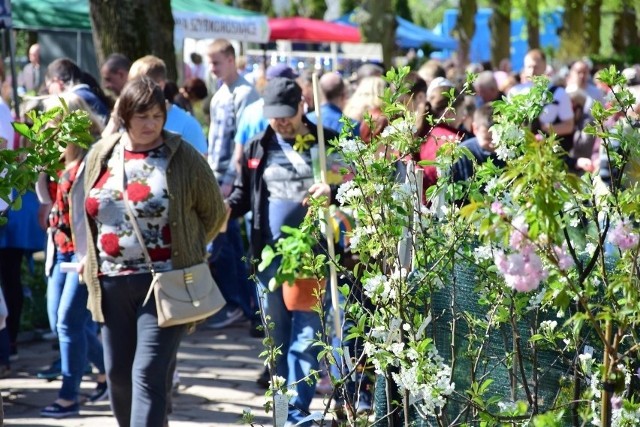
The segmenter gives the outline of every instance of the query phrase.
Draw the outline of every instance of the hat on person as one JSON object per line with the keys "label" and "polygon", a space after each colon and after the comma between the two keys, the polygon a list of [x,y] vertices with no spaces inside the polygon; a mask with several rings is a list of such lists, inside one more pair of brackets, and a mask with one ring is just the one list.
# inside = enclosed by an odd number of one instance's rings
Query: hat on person
{"label": "hat on person", "polygon": [[271,80],[277,77],[282,77],[292,79],[297,79],[298,75],[293,69],[284,63],[279,63],[268,67],[266,71],[265,76],[267,80]]}
{"label": "hat on person", "polygon": [[447,88],[452,88],[456,86],[449,80],[443,77],[437,77],[432,80],[428,87],[427,92],[427,97],[434,94],[439,88],[442,93],[442,89]]}
{"label": "hat on person", "polygon": [[292,79],[281,77],[276,77],[268,82],[264,90],[263,96],[264,104],[264,117],[268,119],[273,118],[285,118],[295,116],[298,111],[299,105],[302,99],[302,91],[299,85]]}

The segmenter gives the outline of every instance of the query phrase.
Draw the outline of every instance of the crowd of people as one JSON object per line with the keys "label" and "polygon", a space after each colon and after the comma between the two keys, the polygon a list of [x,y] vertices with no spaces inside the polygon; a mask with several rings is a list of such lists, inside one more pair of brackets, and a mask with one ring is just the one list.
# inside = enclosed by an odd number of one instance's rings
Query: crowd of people
{"label": "crowd of people", "polygon": [[[317,383],[302,380],[320,367],[317,356],[320,348],[312,344],[323,323],[315,311],[288,311],[283,302],[281,289],[268,290],[279,262],[250,277],[264,247],[279,241],[282,226],[298,227],[308,211],[308,197],[326,197],[334,205],[337,185],[315,182],[312,151],[318,142],[318,126],[328,141],[341,133],[348,122],[350,132],[369,144],[389,123],[383,112],[381,97],[388,85],[381,65],[366,63],[352,77],[326,71],[318,80],[323,101],[316,106],[311,92],[311,70],[295,70],[283,63],[268,66],[251,84],[245,77],[232,43],[221,38],[208,46],[206,58],[194,53],[182,86],[168,80],[165,62],[151,54],[133,61],[118,52],[107,57],[100,68],[100,82],[68,58],[58,58],[41,71],[37,44],[28,49],[30,62],[17,80],[26,108],[44,111],[56,107],[62,98],[71,109],[89,113],[95,143],[87,150],[71,145],[60,152],[64,167],[57,176],[41,176],[32,194],[24,196],[23,213],[0,207],[9,222],[0,228],[0,281],[8,309],[7,328],[0,330],[0,377],[11,375],[10,362],[19,356],[18,335],[24,298],[20,267],[25,256],[46,249],[47,311],[52,335],[59,341],[60,359],[38,375],[42,379],[63,378],[57,400],[42,409],[42,417],[63,418],[80,414],[80,383],[86,372],[95,372],[96,389],[86,400],[92,402],[108,397],[119,426],[166,425],[171,408],[171,388],[179,379],[178,346],[187,329],[184,325],[159,328],[154,300],[145,301],[153,273],[191,266],[207,259],[227,305],[204,323],[215,330],[244,323],[252,337],[264,336],[263,319],[268,317],[275,326],[271,333],[280,353],[275,362],[275,372],[264,371],[256,381],[266,387],[274,374],[283,378],[296,392],[289,405],[288,424],[299,424],[308,413]],[[465,72],[453,64],[430,60],[406,76],[411,90],[402,100],[416,115],[415,134],[423,142],[413,155],[414,160],[433,160],[444,141],[456,141],[470,150],[477,162],[465,157],[452,167],[453,180],[470,179],[477,164],[490,160],[500,166],[491,137],[494,101],[530,91],[533,77],[547,75],[552,99],[532,126],[535,133],[556,134],[569,169],[575,173],[601,173],[605,181],[609,169],[600,165],[600,141],[583,131],[593,120],[590,111],[595,102],[607,104],[610,93],[588,59],[580,59],[559,70],[551,67],[542,51],[533,49],[526,55],[521,73],[513,73],[507,60],[497,69],[474,63],[467,69],[477,74],[471,94],[461,92]],[[11,114],[5,102],[0,100],[0,135],[7,150],[26,144],[13,134]],[[623,71],[636,96],[636,114],[640,114],[640,66]],[[368,384],[354,397],[358,411],[371,410],[371,391]],[[428,165],[424,173],[425,188],[436,183],[439,171]],[[207,88],[207,68],[215,84]]]}

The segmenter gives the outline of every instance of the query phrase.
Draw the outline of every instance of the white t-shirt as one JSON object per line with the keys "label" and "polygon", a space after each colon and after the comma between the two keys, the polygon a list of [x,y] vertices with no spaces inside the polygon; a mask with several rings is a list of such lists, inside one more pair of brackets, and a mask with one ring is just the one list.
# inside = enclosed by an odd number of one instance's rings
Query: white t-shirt
{"label": "white t-shirt", "polygon": [[[539,117],[540,123],[545,124],[554,124],[557,120],[562,121],[570,120],[574,118],[574,114],[570,97],[568,95],[563,87],[556,87],[556,89],[553,93],[554,102],[546,105],[543,109]],[[527,94],[533,86],[533,82],[527,82],[516,85],[509,91],[508,96]]]}

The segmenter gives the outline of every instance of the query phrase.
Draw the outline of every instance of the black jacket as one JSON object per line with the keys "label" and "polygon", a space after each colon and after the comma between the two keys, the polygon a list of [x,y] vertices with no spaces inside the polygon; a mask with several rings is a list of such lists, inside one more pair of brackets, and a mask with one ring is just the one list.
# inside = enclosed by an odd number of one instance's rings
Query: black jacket
{"label": "black jacket", "polygon": [[[252,220],[250,242],[250,252],[253,258],[259,259],[265,243],[260,229],[262,210],[266,205],[262,202],[269,196],[263,178],[265,164],[265,148],[275,136],[274,130],[269,125],[266,130],[249,141],[243,152],[243,157],[241,161],[241,173],[237,176],[232,192],[226,200],[231,210],[231,218],[238,218],[252,211]],[[312,145],[318,143],[317,126],[303,116],[303,121],[316,140]],[[323,128],[325,141],[330,141],[339,135],[328,128]],[[331,185],[331,202],[334,203],[337,192],[337,186]]]}

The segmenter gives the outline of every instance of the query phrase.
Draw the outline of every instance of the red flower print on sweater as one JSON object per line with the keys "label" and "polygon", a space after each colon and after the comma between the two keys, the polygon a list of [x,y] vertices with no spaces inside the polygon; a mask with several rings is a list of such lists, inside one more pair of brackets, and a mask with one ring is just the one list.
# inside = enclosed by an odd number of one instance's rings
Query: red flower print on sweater
{"label": "red flower print on sweater", "polygon": [[167,245],[171,243],[171,233],[169,225],[168,224],[164,226],[161,231],[162,236],[162,240],[164,244],[168,244]]}
{"label": "red flower print on sweater", "polygon": [[114,233],[108,233],[101,236],[100,242],[105,253],[106,253],[110,256],[116,257],[117,256],[121,256],[121,248],[120,248],[118,235]]}
{"label": "red flower print on sweater", "polygon": [[152,261],[165,261],[170,259],[171,257],[171,249],[167,247],[157,247],[155,248],[148,248],[149,255]]}
{"label": "red flower print on sweater", "polygon": [[86,198],[85,207],[87,213],[90,217],[94,218],[98,215],[99,207],[99,203],[98,199],[91,197]]}
{"label": "red flower print on sweater", "polygon": [[149,198],[151,191],[150,187],[148,185],[138,182],[133,182],[128,185],[126,190],[130,201],[135,203],[147,200]]}

